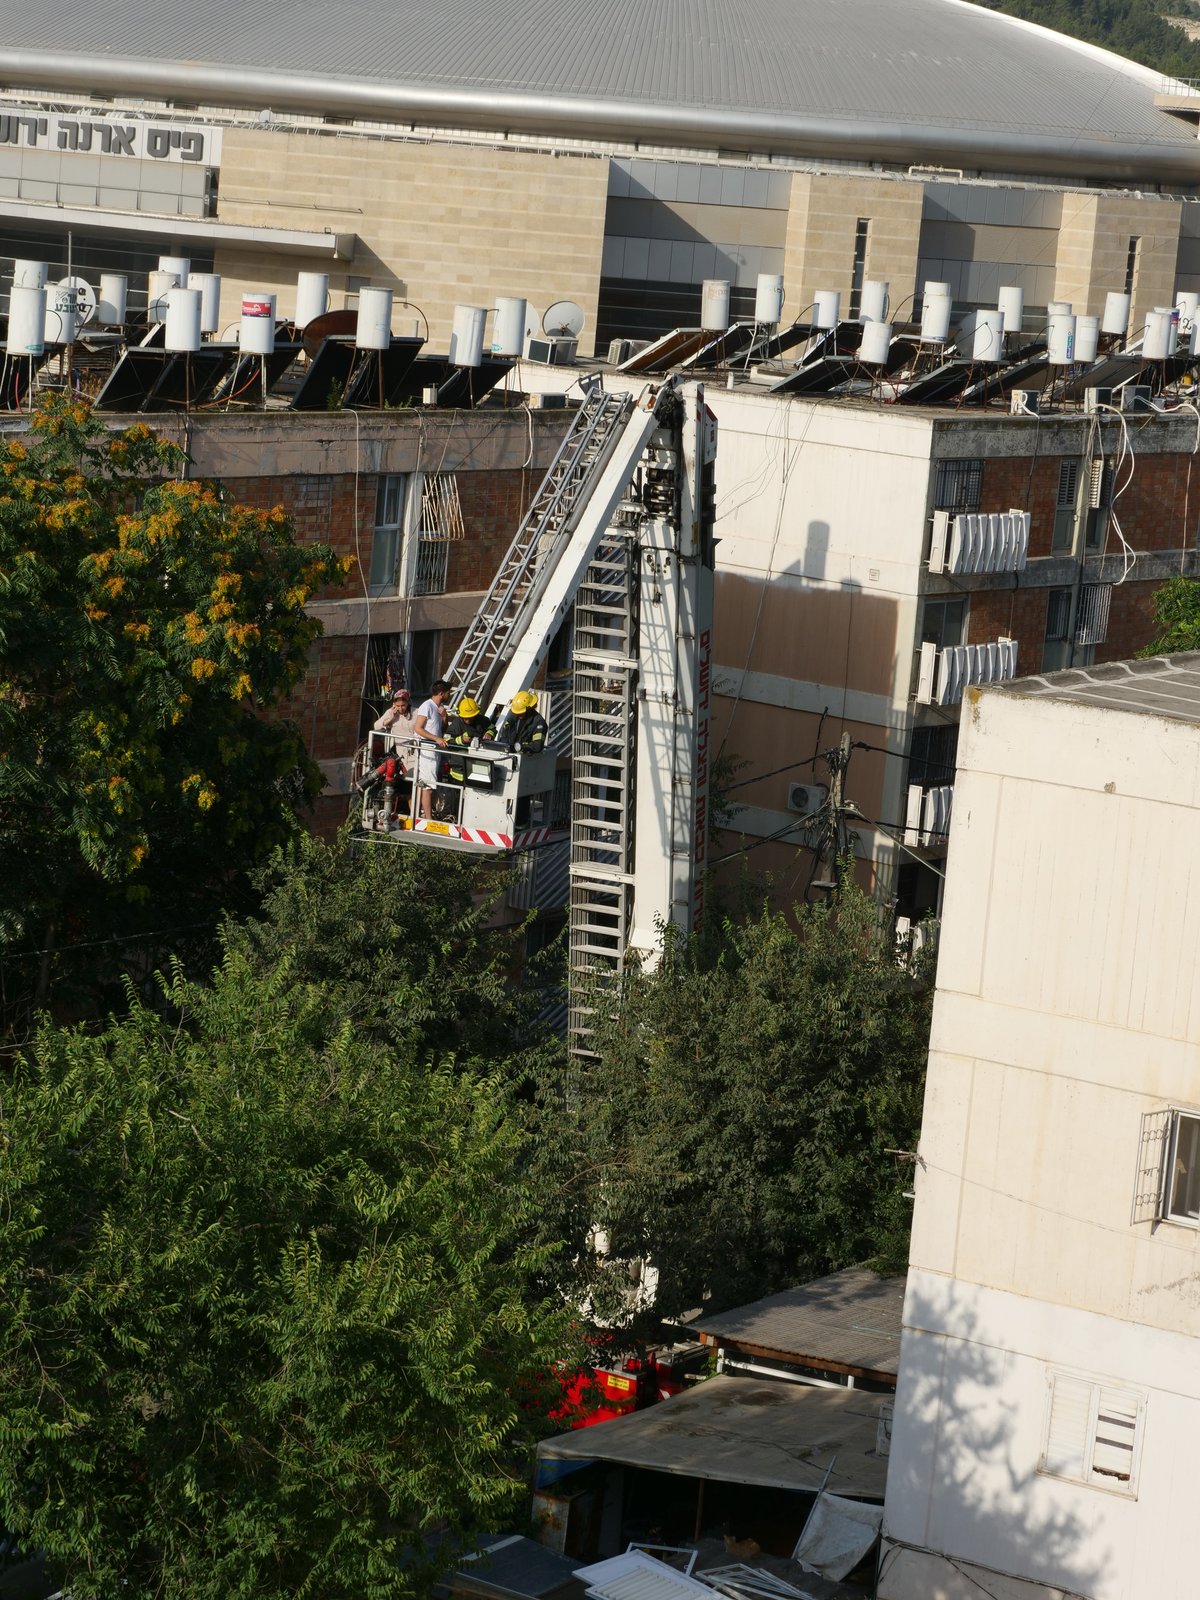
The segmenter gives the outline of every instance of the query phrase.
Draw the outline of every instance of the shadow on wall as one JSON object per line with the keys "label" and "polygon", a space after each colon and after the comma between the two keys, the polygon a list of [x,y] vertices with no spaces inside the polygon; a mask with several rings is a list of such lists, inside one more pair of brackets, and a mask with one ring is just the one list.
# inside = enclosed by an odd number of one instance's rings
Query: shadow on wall
{"label": "shadow on wall", "polygon": [[910,1275],[890,1458],[878,1600],[1089,1600],[1116,1591],[1099,1587],[1112,1569],[1112,1553],[1103,1529],[1114,1498],[1099,1490],[1039,1473],[1048,1389],[1041,1374],[1024,1387],[1013,1369],[1023,1367],[1027,1379],[1033,1364],[987,1342],[991,1335],[961,1303],[953,1308],[954,1339],[924,1330],[947,1325],[947,1309],[927,1297]]}

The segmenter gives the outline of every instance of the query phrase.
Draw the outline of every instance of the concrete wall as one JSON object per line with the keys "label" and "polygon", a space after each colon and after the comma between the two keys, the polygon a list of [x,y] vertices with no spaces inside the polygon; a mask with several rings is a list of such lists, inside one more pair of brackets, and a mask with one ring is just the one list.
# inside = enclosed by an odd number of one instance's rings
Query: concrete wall
{"label": "concrete wall", "polygon": [[1064,196],[1058,247],[1055,298],[1071,302],[1077,313],[1099,314],[1103,311],[1106,291],[1125,289],[1130,239],[1139,241],[1133,284],[1131,328],[1140,330],[1146,314],[1156,306],[1173,304],[1180,245],[1181,203],[1178,199],[1121,195],[1072,193]]}
{"label": "concrete wall", "polygon": [[786,239],[784,272],[791,315],[812,305],[817,289],[840,290],[844,315],[851,291],[856,227],[859,218],[870,221],[864,277],[890,282],[892,305],[897,308],[916,288],[923,187],[916,182],[868,177],[856,174],[796,174],[793,178]]}
{"label": "concrete wall", "polygon": [[[238,128],[226,130],[219,204],[221,221],[267,227],[291,227],[357,234],[355,258],[333,273],[332,306],[342,307],[353,278],[403,289],[429,320],[433,349],[445,349],[456,302],[493,306],[497,295],[527,296],[535,320],[553,301],[570,298],[582,305],[594,332],[604,231],[608,162],[605,158],[529,153],[469,145],[421,144]],[[220,249],[214,270],[222,274],[222,316],[232,322],[245,289],[279,288],[281,315],[292,311],[296,267],[306,265],[246,249]],[[397,308],[397,329],[406,315]]]}
{"label": "concrete wall", "polygon": [[[1170,1105],[1200,1106],[1200,939],[1186,866],[1200,852],[1200,730],[1194,724],[995,692],[969,695],[964,710],[913,1234],[886,1524],[893,1542],[882,1600],[971,1594],[951,1564],[909,1554],[910,1546],[1046,1585],[1104,1600],[1193,1593],[1194,1567],[1183,1499],[1200,1412],[1194,1341],[1200,1333],[1200,1229],[1135,1218],[1142,1115]],[[1144,1404],[1136,1494],[1063,1480],[1040,1471],[1050,1374],[1059,1370],[1137,1393]]]}

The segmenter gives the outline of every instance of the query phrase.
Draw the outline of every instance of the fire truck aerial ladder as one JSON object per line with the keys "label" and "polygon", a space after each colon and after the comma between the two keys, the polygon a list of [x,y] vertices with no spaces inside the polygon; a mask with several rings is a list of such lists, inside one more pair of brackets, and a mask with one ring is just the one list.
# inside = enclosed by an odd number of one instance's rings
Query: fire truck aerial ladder
{"label": "fire truck aerial ladder", "polygon": [[[570,943],[572,976],[591,967],[618,968],[632,954],[652,960],[667,924],[689,933],[701,916],[707,823],[713,547],[713,489],[716,425],[699,385],[668,380],[637,395],[607,393],[592,383],[446,675],[454,694],[502,711],[517,692],[531,685],[568,613],[574,606],[570,832]],[[368,784],[358,825],[365,836],[402,844],[503,855],[548,844],[557,758],[554,749],[521,752],[483,743],[466,753],[462,784],[438,783],[442,815],[427,822],[418,815],[413,783],[398,813],[405,786],[395,775],[415,762],[388,734],[373,733],[356,761],[356,778]],[[588,1031],[573,1002],[571,1031]],[[393,782],[370,781],[391,761]]]}

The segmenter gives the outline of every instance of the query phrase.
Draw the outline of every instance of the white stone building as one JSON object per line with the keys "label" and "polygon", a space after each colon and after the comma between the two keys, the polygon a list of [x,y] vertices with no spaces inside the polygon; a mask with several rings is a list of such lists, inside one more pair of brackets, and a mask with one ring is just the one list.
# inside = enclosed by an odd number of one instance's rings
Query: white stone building
{"label": "white stone building", "polygon": [[1192,1524],[1194,1443],[1200,1430],[1200,934],[1193,883],[1200,854],[1200,654],[1066,672],[969,694],[965,700],[925,1114],[916,1167],[916,1201],[879,1591],[884,1600],[1052,1600],[1082,1594],[1090,1600],[1179,1600],[1198,1592]]}

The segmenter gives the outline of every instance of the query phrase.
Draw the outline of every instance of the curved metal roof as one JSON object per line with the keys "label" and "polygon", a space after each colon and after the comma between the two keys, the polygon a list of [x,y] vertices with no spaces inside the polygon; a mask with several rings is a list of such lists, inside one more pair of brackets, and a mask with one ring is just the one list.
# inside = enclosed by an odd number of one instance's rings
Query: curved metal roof
{"label": "curved metal roof", "polygon": [[0,0],[0,75],[10,86],[172,96],[192,101],[544,134],[906,164],[925,161],[987,170],[1085,174],[1111,180],[1190,182],[1200,177],[1200,149],[1193,129],[1154,107],[1155,74],[1113,55],[961,0],[341,0],[156,0]]}

